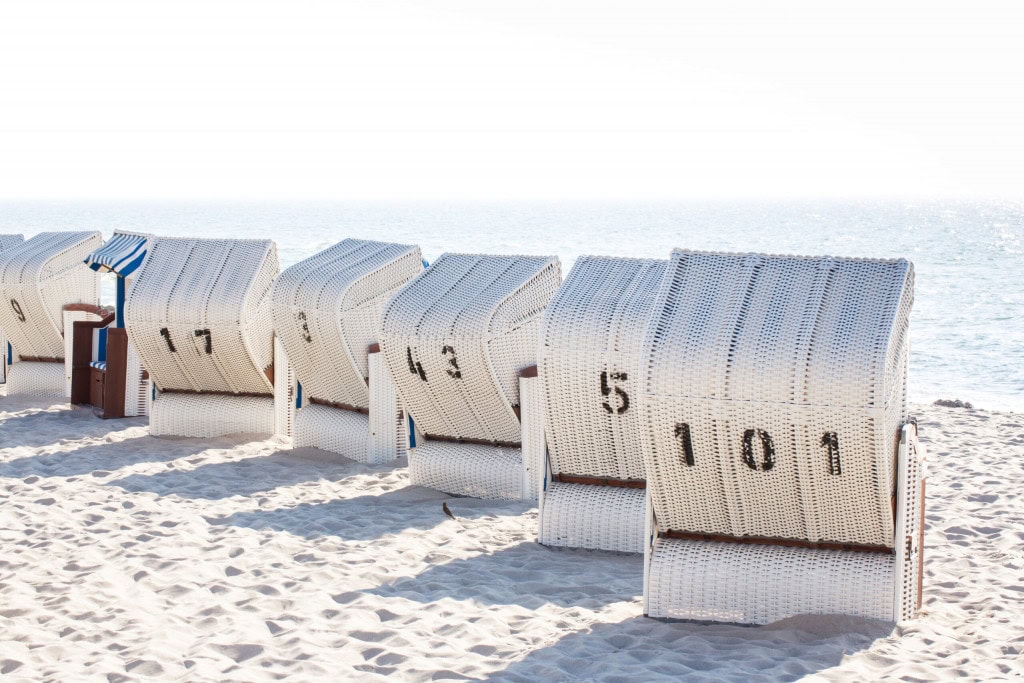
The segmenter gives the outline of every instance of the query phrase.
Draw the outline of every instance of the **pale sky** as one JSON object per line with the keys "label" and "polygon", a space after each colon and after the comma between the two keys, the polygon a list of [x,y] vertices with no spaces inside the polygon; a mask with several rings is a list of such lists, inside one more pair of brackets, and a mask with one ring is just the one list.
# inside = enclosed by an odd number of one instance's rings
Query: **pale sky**
{"label": "pale sky", "polygon": [[637,199],[946,196],[1024,196],[1024,2],[847,2],[671,2],[447,1],[192,1],[35,0],[0,4],[0,199]]}

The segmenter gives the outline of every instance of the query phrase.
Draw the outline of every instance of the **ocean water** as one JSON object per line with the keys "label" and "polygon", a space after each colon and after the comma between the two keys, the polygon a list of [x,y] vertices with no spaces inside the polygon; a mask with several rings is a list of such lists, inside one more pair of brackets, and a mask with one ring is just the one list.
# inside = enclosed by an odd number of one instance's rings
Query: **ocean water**
{"label": "ocean water", "polygon": [[[957,398],[982,408],[1024,411],[1024,203],[923,202],[919,203],[853,203],[831,202],[769,203],[729,202],[670,204],[559,204],[207,203],[0,203],[0,232],[21,232],[28,236],[45,230],[133,230],[181,236],[274,238],[283,268],[348,236],[419,244],[429,261],[446,251],[497,253],[555,254],[561,258],[564,276],[581,254],[666,258],[672,248],[867,257],[905,257],[916,264],[916,296],[912,320],[912,354],[909,384],[910,399],[919,402]],[[112,301],[112,286],[105,287],[104,298]]]}

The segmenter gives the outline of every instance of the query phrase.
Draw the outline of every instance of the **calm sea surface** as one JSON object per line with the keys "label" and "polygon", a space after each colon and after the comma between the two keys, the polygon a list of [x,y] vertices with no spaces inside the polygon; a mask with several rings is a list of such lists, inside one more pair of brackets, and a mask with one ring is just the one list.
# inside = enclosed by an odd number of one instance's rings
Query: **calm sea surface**
{"label": "calm sea surface", "polygon": [[[501,253],[558,254],[566,274],[580,254],[667,258],[672,248],[842,256],[907,257],[916,266],[916,298],[912,320],[911,400],[925,402],[940,398],[961,398],[984,408],[1024,411],[1024,203],[810,203],[764,204],[723,202],[683,204],[350,204],[346,203],[130,204],[0,203],[0,232],[21,232],[28,236],[46,230],[101,230],[108,236],[115,229],[149,231],[160,235],[271,238],[277,242],[283,268],[348,236],[419,244],[429,261],[446,251]],[[112,287],[107,286],[105,298],[112,299]]]}

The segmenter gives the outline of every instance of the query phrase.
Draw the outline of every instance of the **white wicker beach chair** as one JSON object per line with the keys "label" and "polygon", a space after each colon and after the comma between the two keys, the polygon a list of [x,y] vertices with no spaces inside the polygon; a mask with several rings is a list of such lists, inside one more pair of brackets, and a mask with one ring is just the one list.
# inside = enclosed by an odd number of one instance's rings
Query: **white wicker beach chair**
{"label": "white wicker beach chair", "polygon": [[382,310],[390,296],[422,270],[421,252],[416,246],[347,239],[288,268],[276,280],[271,294],[274,328],[301,388],[300,407],[294,417],[293,442],[295,447],[313,446],[363,462],[385,463],[405,453],[405,423],[393,384],[382,366],[379,353],[368,351],[376,344]]}
{"label": "white wicker beach chair", "polygon": [[645,559],[644,611],[651,616],[760,624],[803,613],[839,613],[897,621],[911,617],[919,606],[923,504],[923,454],[916,442],[916,428],[907,424],[905,393],[908,352],[908,323],[913,295],[913,267],[905,260],[813,258],[674,251],[643,342],[639,398],[650,505],[650,540]]}
{"label": "white wicker beach chair", "polygon": [[[0,329],[0,384],[6,383],[7,369],[12,359],[13,352],[9,344],[6,336],[1,326]],[[4,252],[23,243],[24,239],[22,234],[0,234],[0,259],[2,259]]]}
{"label": "white wicker beach chair", "polygon": [[8,371],[8,394],[28,394],[59,397],[68,396],[70,379],[65,372],[64,309],[69,305],[77,309],[72,318],[94,317],[98,310],[99,292],[99,278],[82,263],[84,257],[102,243],[101,232],[48,232],[39,234],[0,253],[0,325],[12,347],[10,358],[13,364]]}
{"label": "white wicker beach chair", "polygon": [[416,425],[410,434],[410,482],[458,495],[511,499],[536,497],[538,472],[521,455],[522,440],[543,437],[540,420],[527,421],[527,409],[523,408],[524,425],[536,424],[536,435],[521,427],[517,412],[521,403],[519,372],[536,362],[539,326],[542,312],[560,283],[560,266],[556,257],[445,254],[394,296],[384,309],[380,338],[384,361],[401,398]]}
{"label": "white wicker beach chair", "polygon": [[150,407],[151,434],[207,437],[235,433],[275,433],[274,386],[274,347],[269,292],[278,268],[276,248],[271,240],[153,238],[147,254],[128,293],[125,313],[128,335],[158,392]]}
{"label": "white wicker beach chair", "polygon": [[540,495],[539,539],[542,544],[643,553],[646,506],[644,461],[640,438],[643,427],[635,400],[640,374],[639,356],[645,327],[668,261],[583,256],[579,259],[543,315],[539,376],[543,387],[547,462],[543,469],[545,483]]}
{"label": "white wicker beach chair", "polygon": [[76,313],[65,311],[65,329],[73,332],[64,336],[70,338],[72,350],[65,358],[66,370],[71,378],[71,403],[93,405],[98,416],[105,418],[131,417],[148,414],[150,383],[134,345],[129,341],[125,327],[124,307],[130,279],[146,256],[149,235],[116,230],[111,239],[86,257],[85,264],[96,273],[112,273],[116,278],[116,301],[114,313],[99,320],[69,321]]}

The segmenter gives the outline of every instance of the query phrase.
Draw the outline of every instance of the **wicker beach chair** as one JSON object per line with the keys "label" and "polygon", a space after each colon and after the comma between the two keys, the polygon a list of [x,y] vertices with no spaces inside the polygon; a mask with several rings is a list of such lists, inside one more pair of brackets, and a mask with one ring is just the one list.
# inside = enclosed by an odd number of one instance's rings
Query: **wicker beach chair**
{"label": "wicker beach chair", "polygon": [[521,404],[519,371],[535,363],[541,314],[560,283],[560,266],[556,257],[445,254],[392,298],[384,309],[380,337],[383,360],[416,427],[410,434],[410,482],[458,495],[511,499],[536,497],[538,472],[522,457],[521,442],[529,438],[543,438],[542,431],[528,432],[526,406],[522,407],[523,426],[517,413]]}
{"label": "wicker beach chair", "polygon": [[[65,320],[94,318],[99,316],[99,278],[82,263],[86,255],[101,245],[102,237],[100,232],[48,232],[40,233],[0,254],[0,324],[11,346],[7,382],[9,395],[20,394],[60,397],[69,396],[70,378],[66,373],[64,360],[70,344],[70,334],[65,341]],[[69,316],[63,315],[66,310],[73,312]]]}
{"label": "wicker beach chair", "polygon": [[635,399],[640,377],[639,355],[645,327],[668,261],[584,256],[579,259],[543,315],[539,374],[543,388],[547,461],[543,469],[545,483],[540,494],[539,541],[547,545],[643,553],[646,506],[644,462],[640,436],[643,429]]}
{"label": "wicker beach chair", "polygon": [[416,246],[347,239],[288,268],[276,279],[271,294],[274,328],[301,389],[289,408],[299,403],[292,430],[294,447],[312,446],[364,462],[385,463],[405,453],[405,424],[393,384],[384,369],[376,344],[382,310],[390,296],[422,270],[421,252]]}
{"label": "wicker beach chair", "polygon": [[269,292],[278,267],[276,248],[271,240],[154,238],[127,296],[125,311],[128,335],[157,390],[150,409],[151,434],[206,437],[237,433],[273,434],[276,430],[274,348]]}
{"label": "wicker beach chair", "polygon": [[[4,333],[2,327],[0,327],[0,384],[6,383],[7,369],[12,359],[13,352]],[[0,259],[2,259],[4,252],[23,243],[24,239],[22,234],[0,234]]]}
{"label": "wicker beach chair", "polygon": [[803,613],[838,613],[897,621],[911,617],[919,607],[923,508],[923,454],[907,416],[905,393],[908,352],[908,324],[913,295],[913,266],[907,261],[773,256],[675,251],[657,296],[642,347],[639,401],[651,513],[649,542],[645,557],[644,611],[650,616],[762,624]]}
{"label": "wicker beach chair", "polygon": [[149,235],[116,230],[110,240],[85,258],[84,263],[98,274],[110,273],[116,277],[116,302],[114,312],[98,320],[69,321],[72,312],[65,312],[65,330],[71,330],[72,351],[65,358],[71,378],[71,403],[92,405],[97,415],[106,419],[147,415],[150,396],[150,383],[134,345],[129,341],[125,327],[124,309],[127,289],[134,273],[140,266],[146,255]]}

